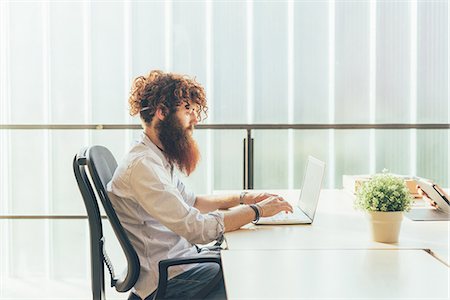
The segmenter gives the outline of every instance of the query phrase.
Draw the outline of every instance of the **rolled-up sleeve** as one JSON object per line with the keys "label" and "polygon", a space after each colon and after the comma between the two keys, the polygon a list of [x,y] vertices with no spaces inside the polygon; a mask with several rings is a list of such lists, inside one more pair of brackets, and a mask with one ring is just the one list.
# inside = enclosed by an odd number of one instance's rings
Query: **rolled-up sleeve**
{"label": "rolled-up sleeve", "polygon": [[192,206],[195,201],[195,195],[191,193],[191,199],[184,200],[179,188],[172,183],[170,178],[162,166],[155,161],[144,157],[135,164],[129,178],[133,197],[143,208],[152,217],[175,233],[183,237],[191,243],[207,243],[221,238],[224,232],[224,227],[223,214],[219,212],[213,212],[206,214],[201,214],[200,211]]}

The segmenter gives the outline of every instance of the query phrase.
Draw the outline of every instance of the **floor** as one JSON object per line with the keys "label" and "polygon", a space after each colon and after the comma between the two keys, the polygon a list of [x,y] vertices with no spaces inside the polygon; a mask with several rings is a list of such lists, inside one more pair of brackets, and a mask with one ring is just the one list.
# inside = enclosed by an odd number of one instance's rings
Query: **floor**
{"label": "floor", "polygon": [[[54,299],[63,300],[67,299],[74,300],[88,300],[92,299],[90,284],[90,282],[80,280],[66,281],[60,281],[56,279],[36,279],[30,278],[26,279],[4,278],[0,278],[0,300],[34,300],[32,299],[47,300]],[[114,289],[109,287],[106,281],[106,299],[127,299],[129,293],[117,293]]]}

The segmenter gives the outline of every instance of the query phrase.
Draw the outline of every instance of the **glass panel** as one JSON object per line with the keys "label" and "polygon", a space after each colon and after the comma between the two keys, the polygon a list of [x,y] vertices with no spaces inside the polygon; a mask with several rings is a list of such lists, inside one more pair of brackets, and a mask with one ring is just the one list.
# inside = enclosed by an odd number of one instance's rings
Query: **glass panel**
{"label": "glass panel", "polygon": [[53,130],[49,131],[41,130],[13,130],[11,134],[9,155],[6,159],[9,166],[7,177],[1,177],[2,185],[8,184],[8,191],[2,193],[6,200],[2,202],[3,213],[20,214],[86,214],[85,209],[73,174],[72,163],[74,157],[82,147],[90,145],[102,145],[110,149],[119,164],[128,150],[141,134],[141,130]]}
{"label": "glass panel", "polygon": [[[59,280],[63,279],[66,280],[75,279],[90,280],[90,245],[88,220],[53,220],[47,221],[41,220],[37,221],[17,220],[12,223],[41,222],[39,223],[48,222],[50,225],[50,274],[49,278]],[[106,283],[109,276],[105,276]],[[107,272],[106,267],[104,272]],[[118,268],[118,273],[120,272]]]}
{"label": "glass panel", "polygon": [[330,164],[329,159],[329,151],[330,147],[329,142],[329,130],[323,130],[319,131],[315,130],[296,130],[294,133],[294,176],[293,189],[300,189],[302,186],[306,167],[307,157],[311,155],[325,162],[326,164],[325,173],[323,181],[322,188],[329,188],[330,184],[330,178],[328,178]]}
{"label": "glass panel", "polygon": [[[424,2],[420,1],[418,5],[418,14],[417,18],[418,30],[417,37],[418,41],[417,54],[417,121],[423,123],[447,123],[449,119],[448,78],[448,10],[448,1]],[[435,130],[429,131],[417,130],[417,175],[432,179],[442,186],[449,185],[448,170],[448,155],[449,151],[448,136],[448,131]]]}
{"label": "glass panel", "polygon": [[0,214],[4,214],[8,212],[8,208],[10,205],[10,191],[11,169],[11,162],[9,154],[10,150],[10,130],[0,130]]}
{"label": "glass panel", "polygon": [[418,24],[417,41],[417,120],[420,123],[433,123],[448,122],[448,37],[448,5],[447,1],[437,1],[433,2],[425,1],[420,1],[418,5],[417,26]]}
{"label": "glass panel", "polygon": [[342,188],[342,175],[369,174],[369,152],[368,148],[369,140],[369,130],[335,130],[335,171],[335,188]]}
{"label": "glass panel", "polygon": [[349,1],[341,0],[336,2],[335,7],[335,98],[335,119],[336,123],[366,123],[370,120],[369,103],[369,1]]}
{"label": "glass panel", "polygon": [[173,64],[172,68],[174,72],[195,76],[198,82],[205,86],[206,82],[206,15],[205,4],[199,1],[182,1],[178,2],[174,2],[173,9],[173,51]]}
{"label": "glass panel", "polygon": [[271,130],[259,130],[253,132],[254,142],[254,189],[284,189],[288,188],[288,162],[288,152],[287,148],[288,140],[288,135],[287,131]]}
{"label": "glass panel", "polygon": [[51,214],[71,214],[86,215],[86,211],[73,172],[72,163],[75,155],[84,147],[88,146],[87,138],[90,132],[75,130],[77,131],[53,130],[51,133],[52,147],[51,151],[52,155],[50,163],[51,169],[51,179],[52,199],[50,209]]}
{"label": "glass panel", "polygon": [[375,132],[376,148],[375,152],[376,158],[376,173],[382,172],[382,170],[386,168],[390,172],[403,175],[416,175],[411,173],[411,166],[412,156],[411,158],[412,147],[410,141],[410,130],[379,130]]}
{"label": "glass panel", "polygon": [[49,221],[43,220],[21,220],[19,221],[11,221],[9,228],[8,235],[2,239],[2,244],[5,243],[7,248],[6,250],[9,255],[8,263],[9,267],[8,271],[9,277],[26,279],[24,278],[46,277],[49,272],[49,262],[50,258],[49,241]]}
{"label": "glass panel", "polygon": [[10,27],[9,38],[10,48],[8,53],[10,62],[9,69],[9,81],[10,85],[9,90],[10,98],[9,102],[11,114],[9,120],[13,123],[20,123],[29,124],[45,122],[46,118],[47,108],[44,104],[47,99],[44,99],[45,86],[48,84],[44,75],[48,66],[44,64],[44,57],[47,58],[48,53],[43,53],[44,45],[43,37],[44,33],[43,22],[44,7],[40,3],[32,2],[10,2],[9,29]]}
{"label": "glass panel", "polygon": [[130,33],[125,32],[124,9],[124,3],[110,1],[106,2],[93,1],[91,4],[91,13],[90,17],[91,23],[91,36],[90,43],[91,56],[90,61],[92,62],[90,75],[91,75],[92,122],[101,124],[122,123],[127,119],[127,96],[129,91],[130,85],[128,78],[129,74],[125,74],[125,53],[125,47],[130,47],[126,42],[125,35]]}
{"label": "glass panel", "polygon": [[84,123],[85,117],[86,105],[84,101],[85,87],[84,82],[87,71],[84,67],[84,34],[83,29],[84,17],[83,12],[84,8],[82,2],[72,2],[74,1],[62,2],[50,2],[49,28],[50,32],[50,100],[51,122],[56,124],[67,123],[71,124],[78,123]]}
{"label": "glass panel", "polygon": [[253,76],[254,80],[252,89],[253,89],[254,98],[253,119],[254,123],[269,123],[274,122],[283,123],[287,123],[288,109],[287,105],[288,101],[288,92],[287,52],[288,41],[287,32],[287,6],[286,2],[254,2],[253,15],[254,20],[253,29]]}
{"label": "glass panel", "polygon": [[243,2],[237,2],[213,1],[212,29],[213,49],[213,93],[211,109],[213,116],[209,121],[216,123],[246,123],[247,84],[246,53],[247,49],[246,20],[246,4]]}
{"label": "glass panel", "polygon": [[329,88],[328,90],[329,74],[329,68],[328,17],[328,4],[324,2],[299,1],[294,3],[294,112],[294,123],[328,123],[329,117],[328,106]]}
{"label": "glass panel", "polygon": [[214,190],[237,190],[242,189],[243,185],[243,140],[245,136],[245,131],[235,130],[216,130],[212,132],[213,138],[212,152],[214,156],[213,165],[213,182]]}
{"label": "glass panel", "polygon": [[417,176],[423,177],[431,179],[443,187],[448,185],[449,160],[448,155],[448,130],[417,130]]}
{"label": "glass panel", "polygon": [[[165,41],[164,2],[162,1],[154,2],[136,1],[132,5],[132,70],[133,78],[139,76],[147,74],[152,70],[157,69],[164,69],[164,65],[166,53],[164,39]],[[130,86],[126,86],[126,90],[128,90]]]}
{"label": "glass panel", "polygon": [[410,4],[407,2],[396,2],[381,1],[377,2],[376,45],[376,105],[375,120],[379,123],[410,123],[411,119],[410,112],[411,105],[410,82],[411,63],[410,22]]}
{"label": "glass panel", "polygon": [[9,213],[26,214],[42,214],[47,212],[49,202],[48,199],[49,170],[48,159],[48,132],[37,130],[25,130],[23,131],[15,131],[11,134],[10,145],[11,152],[9,157],[10,167],[10,190],[9,209]]}

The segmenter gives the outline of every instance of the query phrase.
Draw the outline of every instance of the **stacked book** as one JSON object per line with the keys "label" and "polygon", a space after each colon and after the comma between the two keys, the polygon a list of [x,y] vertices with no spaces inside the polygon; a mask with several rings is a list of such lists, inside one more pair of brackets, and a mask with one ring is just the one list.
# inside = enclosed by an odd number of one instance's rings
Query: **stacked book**
{"label": "stacked book", "polygon": [[[370,180],[371,176],[372,175],[343,175],[343,189],[353,194],[355,194],[364,182]],[[395,174],[393,175],[402,178],[405,182],[409,190],[411,195],[415,198],[421,198],[422,196],[418,194],[417,189],[417,184],[415,180],[411,176],[397,175]]]}

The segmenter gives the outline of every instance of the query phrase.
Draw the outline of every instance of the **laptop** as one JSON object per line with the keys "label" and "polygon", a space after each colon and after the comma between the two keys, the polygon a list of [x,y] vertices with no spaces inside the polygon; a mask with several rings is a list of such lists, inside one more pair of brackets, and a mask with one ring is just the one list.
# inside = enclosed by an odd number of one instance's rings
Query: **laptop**
{"label": "laptop", "polygon": [[446,197],[442,190],[438,185],[423,178],[415,177],[415,179],[418,185],[428,196],[432,200],[438,205],[438,208],[428,206],[424,207],[413,207],[410,211],[405,213],[407,217],[414,221],[450,221],[450,200],[446,198]]}
{"label": "laptop", "polygon": [[300,196],[295,205],[293,205],[293,213],[289,213],[281,212],[271,217],[263,217],[255,224],[264,225],[293,224],[310,224],[313,222],[319,198],[325,167],[325,163],[309,155]]}

